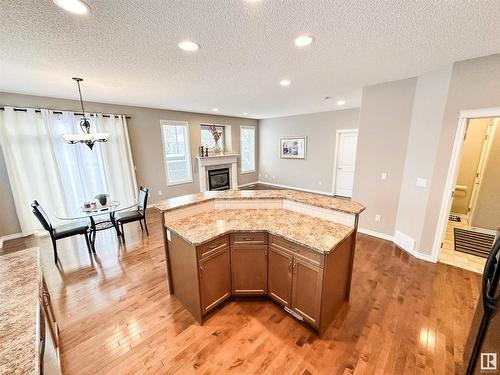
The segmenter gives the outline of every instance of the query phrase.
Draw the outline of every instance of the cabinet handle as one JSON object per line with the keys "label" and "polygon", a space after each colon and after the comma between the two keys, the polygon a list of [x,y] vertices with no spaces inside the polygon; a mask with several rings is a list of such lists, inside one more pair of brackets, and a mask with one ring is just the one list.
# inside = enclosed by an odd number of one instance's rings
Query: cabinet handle
{"label": "cabinet handle", "polygon": [[294,260],[292,268],[295,269],[296,265],[296,263]]}
{"label": "cabinet handle", "polygon": [[200,267],[200,272],[203,273],[203,266],[200,265],[199,269]]}
{"label": "cabinet handle", "polygon": [[45,306],[49,306],[51,302],[50,294],[49,293],[44,291],[42,294],[42,299],[44,307]]}
{"label": "cabinet handle", "polygon": [[289,263],[289,269],[291,269],[292,265],[292,260],[290,260]]}

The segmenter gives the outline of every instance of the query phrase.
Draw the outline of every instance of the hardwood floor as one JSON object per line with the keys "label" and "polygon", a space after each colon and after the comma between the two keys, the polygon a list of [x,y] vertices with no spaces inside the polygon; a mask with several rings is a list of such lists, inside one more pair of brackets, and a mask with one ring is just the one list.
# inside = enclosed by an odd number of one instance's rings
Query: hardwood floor
{"label": "hardwood floor", "polygon": [[10,241],[4,244],[1,254],[33,246],[41,246],[43,267],[52,296],[57,319],[61,327],[62,365],[64,374],[193,374],[441,374],[463,374],[462,352],[480,290],[480,275],[441,263],[433,264],[412,258],[389,242],[363,235],[358,235],[351,300],[343,309],[322,340],[270,301],[241,299],[227,303],[202,326],[198,325],[175,297],[168,294],[166,271],[159,214],[149,211],[150,237],[143,235],[138,225],[128,224],[125,229],[127,245],[121,247],[113,231],[100,232],[97,236],[97,255],[89,256],[83,238],[64,239],[58,243],[62,267],[54,266],[49,238],[30,238]]}
{"label": "hardwood floor", "polygon": [[270,185],[268,185],[260,183],[256,183],[254,184],[245,186],[240,188],[240,190],[282,190],[282,188]]}

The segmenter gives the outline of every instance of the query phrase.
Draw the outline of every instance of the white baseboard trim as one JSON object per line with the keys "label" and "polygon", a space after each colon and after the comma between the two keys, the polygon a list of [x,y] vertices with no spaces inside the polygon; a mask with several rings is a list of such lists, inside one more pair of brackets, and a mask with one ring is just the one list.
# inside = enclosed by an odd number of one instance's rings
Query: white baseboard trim
{"label": "white baseboard trim", "polygon": [[430,254],[423,254],[417,251],[416,251],[412,253],[409,253],[418,259],[434,263],[437,263],[437,258]]}
{"label": "white baseboard trim", "polygon": [[394,237],[386,234],[371,230],[359,227],[358,230],[359,233],[365,234],[370,236],[375,237],[386,240],[392,242],[394,242]]}
{"label": "white baseboard trim", "polygon": [[358,228],[358,232],[364,234],[375,237],[392,242],[402,250],[406,252],[416,258],[422,260],[434,263],[436,263],[437,259],[431,255],[421,253],[415,250],[410,251],[400,246],[396,241],[395,236],[388,235],[383,233],[363,228]]}
{"label": "white baseboard trim", "polygon": [[330,192],[315,190],[302,188],[293,186],[278,184],[268,182],[264,181],[259,181],[255,183],[277,187],[281,187],[281,188],[297,190],[307,192],[313,193],[330,196],[334,195]]}
{"label": "white baseboard trim", "polygon": [[0,248],[4,247],[3,246],[4,241],[6,241],[23,237],[23,234],[21,233],[14,233],[12,234],[11,234],[0,237]]}
{"label": "white baseboard trim", "polygon": [[257,181],[253,182],[244,184],[238,185],[238,188],[249,186],[254,185],[260,183]]}

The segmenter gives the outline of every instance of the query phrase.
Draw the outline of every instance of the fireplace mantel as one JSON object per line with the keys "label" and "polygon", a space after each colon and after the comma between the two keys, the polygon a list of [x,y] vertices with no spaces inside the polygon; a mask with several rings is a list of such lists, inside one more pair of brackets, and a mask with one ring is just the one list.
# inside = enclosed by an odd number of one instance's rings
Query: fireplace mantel
{"label": "fireplace mantel", "polygon": [[231,177],[230,188],[232,190],[238,190],[238,179],[237,162],[239,154],[221,154],[219,155],[211,155],[207,157],[203,157],[197,156],[196,159],[198,164],[200,191],[201,192],[207,191],[207,168],[216,167],[221,167],[225,166],[230,165],[230,173]]}

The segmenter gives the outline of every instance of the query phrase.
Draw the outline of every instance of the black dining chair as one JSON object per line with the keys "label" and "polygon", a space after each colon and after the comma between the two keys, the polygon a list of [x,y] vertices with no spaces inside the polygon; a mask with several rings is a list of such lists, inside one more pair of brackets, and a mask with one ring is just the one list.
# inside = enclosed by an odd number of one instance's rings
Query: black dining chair
{"label": "black dining chair", "polygon": [[89,225],[81,221],[68,224],[60,226],[56,228],[53,227],[46,213],[35,199],[31,205],[33,214],[34,214],[42,225],[44,229],[48,231],[51,237],[54,255],[54,260],[56,264],[59,260],[57,250],[57,246],[56,241],[60,239],[76,235],[84,235],[89,253],[92,251],[90,245],[88,232],[89,230]]}
{"label": "black dining chair", "polygon": [[[142,186],[140,186],[138,190],[138,198],[137,209],[133,210],[123,211],[115,213],[114,218],[116,228],[118,235],[122,237],[122,242],[125,243],[125,240],[123,226],[124,224],[132,222],[139,221],[142,231],[145,228],[147,235],[149,235],[146,219],[146,213],[147,201],[149,193],[148,189]],[[143,228],[142,221],[145,223]],[[118,225],[121,229],[120,231]]]}

